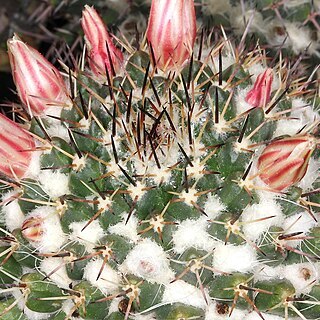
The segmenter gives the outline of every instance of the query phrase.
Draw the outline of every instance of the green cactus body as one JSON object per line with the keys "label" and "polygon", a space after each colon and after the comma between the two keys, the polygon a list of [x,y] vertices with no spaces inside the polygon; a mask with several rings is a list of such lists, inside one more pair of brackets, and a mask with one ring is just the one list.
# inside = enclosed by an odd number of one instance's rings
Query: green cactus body
{"label": "green cactus body", "polygon": [[319,119],[312,94],[304,95],[304,83],[286,83],[286,75],[290,72],[280,63],[273,67],[274,82],[271,91],[271,100],[263,107],[253,108],[244,98],[266,66],[266,58],[258,49],[254,52],[243,52],[238,57],[232,43],[223,39],[214,48],[203,47],[198,60],[199,43],[183,69],[165,73],[153,67],[154,62],[144,42],[138,50],[126,44],[126,64],[117,76],[108,75],[103,83],[96,82],[88,70],[79,68],[66,75],[71,85],[72,107],[62,109],[59,116],[37,116],[28,124],[38,142],[33,166],[26,177],[16,180],[2,179],[2,213],[3,217],[0,277],[1,284],[0,319],[176,319],[279,319],[278,315],[304,319],[316,319],[319,315],[319,226],[317,221],[318,193],[314,191],[319,183],[319,154],[314,151],[309,160],[309,169],[300,181],[281,191],[273,189],[259,177],[258,159],[265,147],[284,137],[309,137],[316,140],[316,125]]}

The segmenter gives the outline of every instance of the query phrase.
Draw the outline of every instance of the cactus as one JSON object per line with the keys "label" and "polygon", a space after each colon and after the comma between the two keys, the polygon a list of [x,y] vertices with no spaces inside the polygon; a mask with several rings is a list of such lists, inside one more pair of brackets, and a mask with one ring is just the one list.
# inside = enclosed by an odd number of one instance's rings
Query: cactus
{"label": "cactus", "polygon": [[195,13],[192,1],[153,0],[146,36],[140,42],[111,35],[94,9],[86,5],[82,20],[87,48],[72,68],[61,62],[61,73],[39,54],[16,36],[7,42],[13,74],[22,104],[12,110],[18,123],[1,116],[0,151],[1,192],[0,319],[207,319],[317,319],[320,311],[319,260],[319,99],[312,77],[296,78],[296,67],[281,59],[270,62],[259,45],[252,52],[232,43],[227,34],[212,46],[209,33],[195,36]]}
{"label": "cactus", "polygon": [[319,35],[320,27],[319,23],[320,5],[319,1],[302,0],[302,1],[291,0],[277,1],[266,0],[258,1],[236,1],[228,0],[224,1],[220,0],[201,0],[201,9],[205,17],[206,22],[213,25],[222,24],[227,28],[232,28],[237,35],[241,38],[243,33],[253,34],[260,43],[266,43],[271,50],[273,46],[277,51],[280,47],[288,54],[293,55],[297,55],[304,51],[311,55],[313,55],[319,59]]}

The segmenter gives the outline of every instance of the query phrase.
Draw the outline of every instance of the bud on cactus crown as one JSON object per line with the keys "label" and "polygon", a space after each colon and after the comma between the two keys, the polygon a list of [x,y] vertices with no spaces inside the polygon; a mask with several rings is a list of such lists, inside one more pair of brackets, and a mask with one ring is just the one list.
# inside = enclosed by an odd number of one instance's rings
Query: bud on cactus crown
{"label": "bud on cactus crown", "polygon": [[271,61],[260,48],[249,51],[242,42],[237,46],[223,29],[212,45],[212,34],[196,27],[194,1],[152,0],[146,34],[135,40],[109,34],[103,20],[93,7],[85,6],[81,20],[86,42],[85,52],[72,68],[61,62],[60,72],[34,49],[15,37],[8,41],[12,70],[22,107],[18,115],[19,124],[1,115],[0,154],[1,212],[2,216],[0,258],[0,319],[83,319],[88,320],[119,319],[203,319],[207,320],[226,319],[244,320],[317,319],[320,313],[319,181],[319,98],[310,78],[307,83],[295,77],[295,68],[276,59]]}
{"label": "bud on cactus crown", "polygon": [[41,114],[51,106],[58,106],[61,108],[71,103],[67,95],[67,90],[63,80],[58,70],[50,63],[36,50],[24,43],[18,38],[16,36],[9,40],[8,41],[8,50],[13,77],[21,100],[28,109],[29,113],[36,115]]}

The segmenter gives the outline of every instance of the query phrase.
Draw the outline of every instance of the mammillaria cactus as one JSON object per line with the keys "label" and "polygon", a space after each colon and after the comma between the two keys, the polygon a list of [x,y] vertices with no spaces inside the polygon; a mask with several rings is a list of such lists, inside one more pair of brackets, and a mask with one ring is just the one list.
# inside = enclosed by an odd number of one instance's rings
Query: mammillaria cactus
{"label": "mammillaria cactus", "polygon": [[[167,0],[161,11],[165,24],[157,23],[150,17],[147,33],[138,47],[136,41],[110,35],[93,7],[85,7],[82,21],[88,45],[87,62],[90,68],[85,67],[84,54],[72,69],[62,62],[60,88],[64,98],[58,105],[52,87],[44,88],[50,78],[55,84],[60,75],[41,55],[15,38],[8,41],[12,62],[19,57],[19,69],[12,69],[15,79],[20,73],[33,80],[26,84],[20,78],[18,91],[22,104],[22,110],[15,109],[17,118],[25,120],[22,125],[0,117],[4,134],[0,135],[2,211],[0,275],[1,283],[0,318],[5,319],[173,319],[249,319],[317,319],[320,313],[319,258],[319,98],[311,78],[295,78],[295,67],[280,59],[270,64],[263,50],[258,46],[251,52],[235,46],[226,35],[213,45],[203,31],[194,41],[195,16],[192,1]],[[169,26],[171,19],[187,21],[180,34]],[[33,99],[44,102],[35,112],[31,103]],[[189,9],[174,12],[174,2]],[[163,0],[153,0],[153,10]],[[167,29],[167,37],[156,37]],[[19,41],[19,50],[11,44]],[[175,49],[182,53],[178,58]]]}
{"label": "mammillaria cactus", "polygon": [[273,47],[284,49],[288,52],[299,54],[304,50],[310,54],[319,57],[319,35],[320,27],[319,23],[320,7],[320,2],[317,0],[289,0],[273,1],[269,0],[255,1],[245,1],[237,0],[233,1],[227,0],[201,0],[201,9],[208,22],[219,23],[223,24],[227,28],[231,28],[241,37],[245,30],[250,34],[255,34],[261,43],[267,43],[270,49]]}

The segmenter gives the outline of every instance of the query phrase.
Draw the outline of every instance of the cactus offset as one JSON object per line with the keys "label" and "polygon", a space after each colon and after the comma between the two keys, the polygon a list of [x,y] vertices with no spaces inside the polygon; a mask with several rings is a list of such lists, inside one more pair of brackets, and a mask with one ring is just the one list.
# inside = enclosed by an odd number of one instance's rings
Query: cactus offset
{"label": "cactus offset", "polygon": [[[197,39],[194,49],[188,34],[179,38],[179,50],[184,46],[185,61],[177,60],[172,53],[176,46],[156,46],[154,39],[132,46],[130,40],[114,37],[114,43],[122,46],[122,54],[115,45],[97,46],[94,55],[89,52],[87,62],[92,68],[95,55],[102,53],[106,66],[104,74],[99,60],[99,72],[85,68],[84,54],[78,62],[78,66],[71,69],[62,63],[62,74],[65,78],[68,103],[54,103],[39,92],[37,97],[19,87],[19,93],[24,92],[22,109],[16,111],[24,121],[22,132],[35,142],[25,151],[18,144],[16,152],[33,152],[32,160],[24,158],[30,167],[17,175],[17,163],[9,158],[1,177],[2,207],[0,289],[0,315],[2,319],[207,319],[317,319],[320,310],[319,261],[319,137],[319,99],[314,88],[302,78],[295,79],[295,65],[291,70],[283,60],[269,64],[264,52],[257,46],[254,51],[241,50],[225,37],[213,46],[204,31]],[[43,111],[32,115],[29,98],[43,98]],[[41,70],[30,75],[35,83],[41,83]],[[158,49],[165,50],[167,62],[161,63]],[[13,141],[18,138],[17,124],[12,124]],[[189,0],[190,12],[182,13],[192,19],[193,1]],[[5,150],[7,138],[0,136],[1,150]],[[160,8],[158,14],[166,14],[166,8]],[[11,61],[15,59],[15,51],[11,50]],[[150,27],[153,33],[161,32]],[[112,53],[118,53],[114,61]]]}

